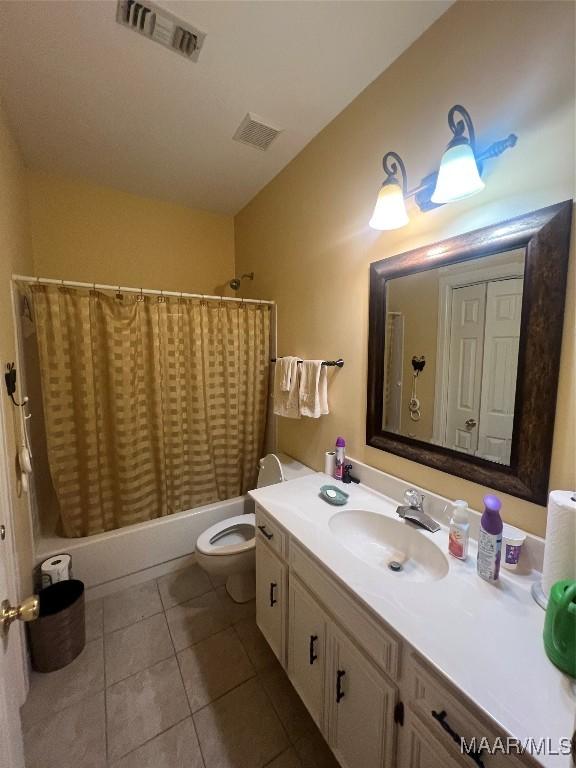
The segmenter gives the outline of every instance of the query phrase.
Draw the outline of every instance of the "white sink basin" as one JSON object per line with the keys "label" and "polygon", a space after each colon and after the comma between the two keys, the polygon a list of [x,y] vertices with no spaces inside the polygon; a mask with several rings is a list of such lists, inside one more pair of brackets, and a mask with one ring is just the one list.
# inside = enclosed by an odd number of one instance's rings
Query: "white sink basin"
{"label": "white sink basin", "polygon": [[[448,560],[439,547],[421,531],[406,522],[390,518],[385,515],[363,510],[346,510],[336,514],[329,520],[329,528],[342,545],[364,562],[374,567],[380,568],[399,580],[420,581],[432,581],[442,579],[448,573]],[[393,570],[399,564],[401,569]]]}

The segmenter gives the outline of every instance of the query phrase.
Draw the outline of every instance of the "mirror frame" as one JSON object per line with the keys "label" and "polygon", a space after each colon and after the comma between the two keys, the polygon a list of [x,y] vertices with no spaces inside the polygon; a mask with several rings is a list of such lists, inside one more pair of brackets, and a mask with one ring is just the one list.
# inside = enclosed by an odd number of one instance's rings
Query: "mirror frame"
{"label": "mirror frame", "polygon": [[[372,263],[370,269],[366,442],[370,446],[544,506],[547,500],[555,416],[570,243],[572,201],[568,200],[519,217]],[[386,280],[519,248],[526,248],[526,253],[516,392],[510,465],[503,465],[383,429],[384,353],[386,309]]]}

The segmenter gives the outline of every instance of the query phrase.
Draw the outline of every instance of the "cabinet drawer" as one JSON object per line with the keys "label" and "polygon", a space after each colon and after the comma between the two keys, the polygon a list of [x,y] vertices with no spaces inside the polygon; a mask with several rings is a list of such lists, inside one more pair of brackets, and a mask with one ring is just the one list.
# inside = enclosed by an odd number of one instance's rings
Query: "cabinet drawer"
{"label": "cabinet drawer", "polygon": [[286,560],[287,552],[287,538],[285,533],[279,525],[256,504],[255,516],[256,518],[256,536],[258,540],[265,542],[282,558]]}
{"label": "cabinet drawer", "polygon": [[[506,744],[506,735],[497,733],[494,729],[494,725],[486,724],[485,719],[469,702],[425,664],[417,655],[412,653],[409,658],[408,687],[409,696],[407,703],[434,736],[461,766],[472,768],[480,763],[461,751],[461,737],[469,745],[474,743],[481,748],[481,739],[490,744],[499,736]],[[479,756],[484,768],[515,768],[534,764],[525,758],[521,759],[512,755],[505,755],[500,752],[490,754],[482,750]]]}
{"label": "cabinet drawer", "polygon": [[290,566],[313,593],[317,596],[338,622],[372,658],[382,670],[386,672],[392,679],[397,680],[399,676],[400,640],[381,624],[377,623],[367,612],[357,605],[357,601],[347,594],[344,589],[333,580],[326,573],[300,545],[290,541]]}
{"label": "cabinet drawer", "polygon": [[420,719],[407,707],[405,715],[405,721],[400,733],[400,742],[398,748],[397,765],[403,768],[460,768],[460,764],[446,751],[439,740],[425,727]]}

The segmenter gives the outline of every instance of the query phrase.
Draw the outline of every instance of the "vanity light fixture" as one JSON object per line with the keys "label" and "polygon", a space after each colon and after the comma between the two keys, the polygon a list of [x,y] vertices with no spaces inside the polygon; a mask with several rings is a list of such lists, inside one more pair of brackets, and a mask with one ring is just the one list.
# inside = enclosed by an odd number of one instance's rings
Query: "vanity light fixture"
{"label": "vanity light fixture", "polygon": [[[454,105],[448,113],[448,124],[453,134],[453,138],[449,143],[441,161],[434,192],[431,197],[432,203],[443,204],[465,198],[483,190],[485,185],[480,176],[475,155],[475,134],[473,124],[469,114],[465,108],[460,105]],[[455,116],[458,112],[463,118],[455,121]],[[467,138],[465,132],[469,133]]]}
{"label": "vanity light fixture", "polygon": [[[400,228],[409,222],[404,199],[407,194],[407,179],[405,166],[399,155],[394,152],[388,152],[383,159],[383,166],[386,177],[379,192],[375,207],[369,224],[371,228],[378,230],[390,230]],[[397,178],[400,169],[401,183]]]}
{"label": "vanity light fixture", "polygon": [[[484,160],[500,156],[506,149],[516,146],[517,138],[516,134],[510,134],[507,138],[495,142],[481,152],[477,152],[474,127],[470,115],[462,105],[453,105],[448,114],[448,123],[453,135],[442,157],[439,170],[425,177],[416,188],[408,191],[405,164],[396,152],[388,152],[383,159],[383,165],[386,177],[378,195],[374,211],[369,223],[370,227],[377,230],[391,230],[404,226],[409,221],[405,205],[405,199],[413,196],[422,213],[447,203],[453,202],[480,192],[486,186],[481,178]],[[402,179],[398,179],[399,169]]]}

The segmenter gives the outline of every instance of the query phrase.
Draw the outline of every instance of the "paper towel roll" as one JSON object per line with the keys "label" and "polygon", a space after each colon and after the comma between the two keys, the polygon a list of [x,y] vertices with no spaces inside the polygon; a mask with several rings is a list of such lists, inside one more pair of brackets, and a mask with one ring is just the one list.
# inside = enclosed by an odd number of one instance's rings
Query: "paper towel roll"
{"label": "paper towel roll", "polygon": [[334,478],[335,466],[335,451],[328,451],[325,453],[324,466],[324,472]]}
{"label": "paper towel roll", "polygon": [[543,590],[547,599],[551,588],[555,582],[564,579],[576,579],[576,501],[573,501],[574,491],[552,491],[549,496],[542,580]]}
{"label": "paper towel roll", "polygon": [[41,565],[42,586],[45,587],[58,582],[71,579],[71,556],[68,554],[58,554],[44,561]]}

